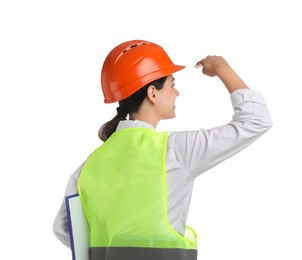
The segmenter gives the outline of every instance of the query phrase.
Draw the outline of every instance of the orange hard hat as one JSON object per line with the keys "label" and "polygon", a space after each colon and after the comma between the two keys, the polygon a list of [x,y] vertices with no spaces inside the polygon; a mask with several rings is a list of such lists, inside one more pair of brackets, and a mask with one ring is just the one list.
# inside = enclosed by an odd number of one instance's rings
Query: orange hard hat
{"label": "orange hard hat", "polygon": [[147,84],[155,80],[176,72],[184,68],[184,66],[175,65],[161,46],[154,43],[142,40],[132,40],[120,44],[111,50],[111,51],[106,58],[103,65],[101,75],[101,84],[105,103],[113,103],[125,99]]}

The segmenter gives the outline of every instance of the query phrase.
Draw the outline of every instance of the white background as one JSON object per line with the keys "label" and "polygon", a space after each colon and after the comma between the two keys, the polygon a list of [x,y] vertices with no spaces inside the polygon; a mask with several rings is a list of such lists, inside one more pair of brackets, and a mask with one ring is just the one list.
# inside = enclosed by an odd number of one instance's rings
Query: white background
{"label": "white background", "polygon": [[302,21],[301,8],[298,0],[252,1],[226,0],[198,1],[139,0],[125,1],[32,0],[22,1],[6,0],[0,2],[0,112],[1,186],[0,190],[1,212],[0,230],[1,242],[0,259],[71,259],[71,252],[54,237],[52,230],[52,224],[63,197],[69,176],[100,143],[97,136],[99,126],[115,116],[115,105],[104,105],[99,79],[102,63],[109,51],[116,45],[126,40],[139,39],[152,41],[162,46],[175,63],[188,66],[184,70],[175,74],[176,86],[180,92],[176,105],[177,118],[159,123],[158,130],[185,130],[212,127],[229,122],[232,112],[228,93],[218,79],[205,76],[193,66],[200,59],[208,55],[223,55],[250,87],[261,92],[265,96],[274,121],[274,127],[260,139],[242,152],[200,176],[196,181],[188,224],[194,227],[199,237],[199,259],[210,260],[230,259],[235,260],[302,259],[302,216],[301,201],[302,197],[301,134],[301,61],[302,57],[301,27]]}

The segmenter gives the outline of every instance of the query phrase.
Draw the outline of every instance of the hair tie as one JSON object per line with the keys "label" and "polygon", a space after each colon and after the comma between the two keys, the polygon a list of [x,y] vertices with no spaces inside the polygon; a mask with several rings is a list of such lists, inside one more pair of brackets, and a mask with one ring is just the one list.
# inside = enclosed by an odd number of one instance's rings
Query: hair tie
{"label": "hair tie", "polygon": [[124,109],[120,107],[117,107],[116,110],[118,115],[123,118],[126,118],[128,114],[128,112]]}

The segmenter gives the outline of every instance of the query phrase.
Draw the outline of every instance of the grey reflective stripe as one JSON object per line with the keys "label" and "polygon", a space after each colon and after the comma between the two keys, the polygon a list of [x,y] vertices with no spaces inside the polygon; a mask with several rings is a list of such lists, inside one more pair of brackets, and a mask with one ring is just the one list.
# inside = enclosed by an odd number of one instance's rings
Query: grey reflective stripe
{"label": "grey reflective stripe", "polygon": [[197,250],[191,249],[176,249],[154,248],[127,247],[94,247],[90,248],[90,252],[91,260],[197,260]]}

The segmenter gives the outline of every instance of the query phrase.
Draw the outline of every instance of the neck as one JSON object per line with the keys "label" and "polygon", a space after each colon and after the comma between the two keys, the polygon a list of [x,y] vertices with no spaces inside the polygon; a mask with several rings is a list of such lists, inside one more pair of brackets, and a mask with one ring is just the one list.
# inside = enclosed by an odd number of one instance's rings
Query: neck
{"label": "neck", "polygon": [[156,129],[158,123],[161,119],[154,105],[154,103],[150,102],[150,100],[146,98],[143,102],[141,106],[139,107],[138,111],[130,113],[129,118],[131,120],[138,120],[143,121],[151,125]]}
{"label": "neck", "polygon": [[153,116],[151,115],[145,116],[147,115],[143,115],[139,113],[131,113],[131,115],[129,117],[130,120],[137,120],[145,122],[151,125],[155,128],[156,128],[159,121],[160,120],[155,120],[157,119]]}

